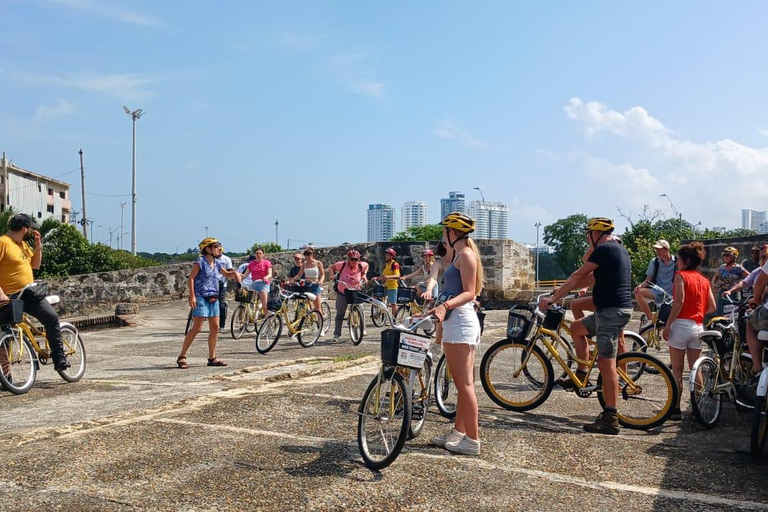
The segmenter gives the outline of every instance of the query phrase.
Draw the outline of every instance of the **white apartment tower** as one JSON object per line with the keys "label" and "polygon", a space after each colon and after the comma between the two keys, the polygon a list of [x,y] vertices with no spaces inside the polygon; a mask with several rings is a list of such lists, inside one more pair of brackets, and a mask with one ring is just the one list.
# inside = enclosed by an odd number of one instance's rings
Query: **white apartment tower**
{"label": "white apartment tower", "polygon": [[387,241],[393,237],[395,233],[396,219],[395,209],[389,204],[369,204],[367,215],[367,239],[369,242],[382,241]]}
{"label": "white apartment tower", "polygon": [[402,208],[401,223],[401,231],[405,231],[410,227],[414,226],[416,227],[423,226],[428,224],[428,209],[427,204],[421,201],[407,201]]}
{"label": "white apartment tower", "polygon": [[448,214],[453,212],[466,213],[465,200],[465,196],[463,193],[456,191],[449,191],[449,198],[441,198],[441,220]]}
{"label": "white apartment tower", "polygon": [[766,232],[765,225],[768,220],[767,212],[763,211],[761,212],[749,209],[742,209],[742,229],[750,229],[764,235]]}
{"label": "white apartment tower", "polygon": [[70,220],[71,203],[69,195],[70,184],[23,169],[8,161],[4,153],[0,159],[0,211],[4,211],[11,206],[17,212],[29,214],[39,222],[49,217],[53,217],[65,224]]}
{"label": "white apartment tower", "polygon": [[507,239],[509,236],[509,210],[505,204],[499,202],[481,201],[471,201],[469,207],[467,214],[476,220],[476,231],[470,237],[477,239]]}

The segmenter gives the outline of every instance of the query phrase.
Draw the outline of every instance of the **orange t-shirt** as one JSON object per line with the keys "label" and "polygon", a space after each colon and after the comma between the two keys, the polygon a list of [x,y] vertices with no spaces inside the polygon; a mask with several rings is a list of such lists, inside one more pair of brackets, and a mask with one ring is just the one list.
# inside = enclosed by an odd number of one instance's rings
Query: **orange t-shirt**
{"label": "orange t-shirt", "polygon": [[[686,270],[682,271],[677,271],[684,281],[684,300],[682,308],[676,319],[687,319],[692,320],[699,324],[703,324],[704,314],[707,306],[710,289],[710,281],[699,272],[694,270]],[[673,289],[673,298],[674,296],[674,287]]]}
{"label": "orange t-shirt", "polygon": [[31,265],[31,260],[34,254],[32,250],[27,243],[23,241],[19,244],[14,241],[8,234],[0,236],[0,286],[6,295],[13,294],[34,281],[33,271]]}

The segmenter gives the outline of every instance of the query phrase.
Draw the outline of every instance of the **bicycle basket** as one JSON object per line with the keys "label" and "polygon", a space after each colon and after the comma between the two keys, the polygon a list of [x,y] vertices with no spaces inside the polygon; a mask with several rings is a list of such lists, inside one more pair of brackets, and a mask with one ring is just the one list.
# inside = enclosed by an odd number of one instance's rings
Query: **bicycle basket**
{"label": "bicycle basket", "polygon": [[668,303],[665,303],[660,306],[659,310],[658,319],[658,323],[661,325],[665,325],[668,319],[672,309],[672,305]]}
{"label": "bicycle basket", "polygon": [[21,323],[23,320],[23,307],[24,303],[20,300],[13,299],[0,307],[0,325],[13,325]]}
{"label": "bicycle basket", "polygon": [[397,293],[397,304],[405,304],[409,303],[415,299],[417,293],[417,289],[415,288],[401,287],[403,288],[398,288]]}
{"label": "bicycle basket", "polygon": [[546,329],[556,331],[560,328],[561,323],[564,318],[565,314],[565,310],[561,309],[551,308],[547,310],[542,326]]}
{"label": "bicycle basket", "polygon": [[365,295],[356,290],[346,289],[345,288],[344,293],[347,304],[357,304],[364,303],[363,297],[365,297]]}
{"label": "bicycle basket", "polygon": [[507,338],[513,341],[522,342],[527,338],[534,323],[535,317],[535,312],[531,307],[527,306],[518,305],[512,307],[509,312],[507,327]]}
{"label": "bicycle basket", "polygon": [[275,312],[281,309],[283,303],[281,298],[269,298],[267,302],[267,308],[269,311],[273,311]]}
{"label": "bicycle basket", "polygon": [[235,301],[241,303],[248,303],[252,302],[255,294],[255,292],[246,288],[240,288],[235,291]]}
{"label": "bicycle basket", "polygon": [[387,329],[381,332],[381,356],[383,364],[391,366],[401,366],[414,369],[420,369],[424,364],[432,338],[404,332],[394,329]]}
{"label": "bicycle basket", "polygon": [[372,296],[377,299],[380,299],[386,296],[386,288],[382,285],[375,284],[373,288]]}

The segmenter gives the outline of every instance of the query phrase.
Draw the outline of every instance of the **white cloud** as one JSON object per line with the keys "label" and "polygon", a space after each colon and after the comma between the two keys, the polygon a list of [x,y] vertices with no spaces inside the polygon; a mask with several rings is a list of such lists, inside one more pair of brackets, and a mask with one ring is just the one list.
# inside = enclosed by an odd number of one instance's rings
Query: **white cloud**
{"label": "white cloud", "polygon": [[469,132],[462,129],[449,120],[445,120],[434,130],[434,134],[439,137],[455,141],[462,145],[477,148],[482,148],[486,146],[485,142],[484,142]]}
{"label": "white cloud", "polygon": [[114,3],[94,0],[48,0],[49,2],[66,8],[87,12],[92,12],[102,16],[126,23],[144,27],[157,28],[162,28],[165,24],[156,18],[134,12]]}
{"label": "white cloud", "polygon": [[347,88],[348,91],[359,95],[370,97],[382,102],[387,99],[389,94],[387,85],[378,79],[376,71],[367,64],[368,56],[360,52],[356,53],[349,53],[338,55],[330,60],[330,67],[332,71]]}
{"label": "white cloud", "polygon": [[587,171],[587,175],[598,185],[614,185],[621,182],[624,186],[630,186],[634,193],[643,193],[654,192],[658,193],[659,187],[659,180],[651,174],[649,170],[645,168],[636,168],[629,164],[614,164],[583,152],[576,152],[573,156],[577,159],[583,161]]}
{"label": "white cloud", "polygon": [[756,126],[756,129],[760,135],[767,137],[768,137],[768,127],[762,126]]}
{"label": "white cloud", "polygon": [[155,95],[146,87],[164,79],[156,76],[137,74],[122,74],[104,75],[84,73],[79,75],[60,76],[17,73],[12,77],[20,82],[38,85],[49,85],[73,88],[96,92],[124,100],[141,100]]}
{"label": "white cloud", "polygon": [[74,106],[70,103],[61,99],[57,104],[49,106],[47,105],[38,106],[34,121],[39,123],[49,120],[66,116],[74,111]]}

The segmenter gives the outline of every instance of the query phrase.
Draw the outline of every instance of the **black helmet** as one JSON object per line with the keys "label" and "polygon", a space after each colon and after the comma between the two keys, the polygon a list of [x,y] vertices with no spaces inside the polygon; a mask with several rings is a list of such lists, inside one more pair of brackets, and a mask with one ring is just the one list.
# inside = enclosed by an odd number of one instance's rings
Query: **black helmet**
{"label": "black helmet", "polygon": [[29,227],[35,229],[39,229],[38,223],[30,216],[26,214],[20,213],[11,217],[8,222],[8,229],[11,231],[17,231],[25,227]]}

